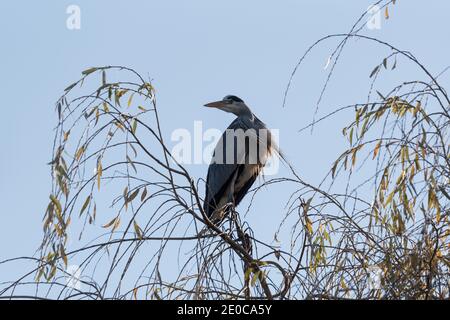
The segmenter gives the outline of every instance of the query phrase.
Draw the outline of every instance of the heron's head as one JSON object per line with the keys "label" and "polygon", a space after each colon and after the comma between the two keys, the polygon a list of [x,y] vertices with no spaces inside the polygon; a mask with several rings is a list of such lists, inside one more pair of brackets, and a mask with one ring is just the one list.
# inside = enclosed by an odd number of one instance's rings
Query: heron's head
{"label": "heron's head", "polygon": [[234,114],[238,116],[246,115],[250,115],[252,114],[250,110],[243,100],[236,96],[232,95],[227,95],[221,100],[205,104],[204,106],[208,107],[217,108],[226,112],[229,112]]}

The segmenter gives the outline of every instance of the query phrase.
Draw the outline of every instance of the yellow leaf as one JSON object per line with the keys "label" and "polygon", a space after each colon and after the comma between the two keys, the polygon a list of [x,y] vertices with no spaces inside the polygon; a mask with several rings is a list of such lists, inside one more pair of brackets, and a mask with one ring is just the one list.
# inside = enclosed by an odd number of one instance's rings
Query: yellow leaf
{"label": "yellow leaf", "polygon": [[313,233],[313,229],[311,220],[306,216],[305,218],[306,226],[307,229],[310,235],[311,234]]}
{"label": "yellow leaf", "polygon": [[109,108],[108,103],[104,102],[103,105],[103,109],[105,113],[108,113],[109,112]]}
{"label": "yellow leaf", "polygon": [[118,216],[115,221],[112,229],[111,232],[114,232],[120,225],[120,219]]}
{"label": "yellow leaf", "polygon": [[394,196],[395,195],[397,190],[394,189],[388,196],[385,203],[384,202],[384,206],[390,205],[389,204],[392,200]]}
{"label": "yellow leaf", "polygon": [[79,215],[81,216],[88,206],[90,202],[91,198],[91,195],[89,195],[86,199],[83,205]]}
{"label": "yellow leaf", "polygon": [[102,166],[100,158],[99,157],[97,164],[97,180],[98,190],[100,190],[101,181],[102,173]]}
{"label": "yellow leaf", "polygon": [[251,281],[251,285],[252,287],[255,286],[256,282],[258,279],[261,272],[262,271],[258,271],[254,273]]}
{"label": "yellow leaf", "polygon": [[67,256],[66,254],[63,246],[61,244],[60,249],[61,258],[62,258],[65,265],[67,268],[68,262]]}
{"label": "yellow leaf", "polygon": [[66,131],[68,132],[64,132],[64,135],[63,142],[66,142],[67,141],[70,134],[70,130]]}
{"label": "yellow leaf", "polygon": [[341,287],[345,290],[349,289],[348,288],[343,278],[342,278],[340,282]]}
{"label": "yellow leaf", "polygon": [[57,212],[61,213],[62,212],[62,208],[60,203],[58,199],[53,195],[50,195],[50,198],[53,203],[55,206],[57,210]]}
{"label": "yellow leaf", "polygon": [[356,147],[354,150],[353,148],[352,155],[352,166],[355,166],[356,162],[356,158],[357,150]]}
{"label": "yellow leaf", "polygon": [[373,159],[375,159],[378,154],[379,150],[381,146],[382,141],[380,140],[377,144],[373,152]]}
{"label": "yellow leaf", "polygon": [[252,268],[248,268],[248,270],[247,268],[244,274],[244,278],[246,282],[247,281],[250,279],[250,274],[251,274],[253,270]]}
{"label": "yellow leaf", "polygon": [[101,227],[103,228],[108,228],[115,224],[117,219],[119,218],[117,217],[115,217],[115,218],[111,220],[111,221],[106,224]]}
{"label": "yellow leaf", "polygon": [[75,155],[76,160],[79,161],[83,154],[85,150],[85,147],[83,146],[81,146],[77,151]]}
{"label": "yellow leaf", "polygon": [[134,94],[133,92],[129,97],[127,104],[128,107],[132,106],[131,105]]}
{"label": "yellow leaf", "polygon": [[133,221],[134,227],[135,232],[139,239],[142,239],[143,235],[142,237],[142,230],[136,222],[137,221]]}

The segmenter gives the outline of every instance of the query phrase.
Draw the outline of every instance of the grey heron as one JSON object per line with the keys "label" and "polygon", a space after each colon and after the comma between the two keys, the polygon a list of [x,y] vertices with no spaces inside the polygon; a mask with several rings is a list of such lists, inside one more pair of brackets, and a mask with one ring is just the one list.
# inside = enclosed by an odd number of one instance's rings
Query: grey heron
{"label": "grey heron", "polygon": [[218,142],[214,150],[213,158],[209,166],[206,182],[206,194],[204,202],[204,210],[209,219],[216,224],[220,223],[226,215],[240,203],[254,183],[270,156],[276,148],[270,132],[264,123],[256,117],[242,99],[233,95],[227,95],[221,100],[205,104],[205,106],[219,109],[238,116],[228,127]]}

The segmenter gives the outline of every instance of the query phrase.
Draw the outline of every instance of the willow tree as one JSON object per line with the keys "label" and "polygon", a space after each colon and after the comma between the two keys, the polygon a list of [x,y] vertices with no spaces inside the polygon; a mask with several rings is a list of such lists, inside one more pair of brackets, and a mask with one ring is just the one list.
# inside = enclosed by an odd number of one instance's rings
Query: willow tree
{"label": "willow tree", "polygon": [[[347,33],[332,35],[320,39],[308,49],[294,70],[285,95],[287,97],[294,76],[306,58],[322,42],[338,39],[338,44],[328,60],[328,76],[321,92],[320,101],[332,79],[344,48],[351,40],[358,39],[360,44],[374,43],[388,52],[369,74],[370,88],[367,101],[337,108],[322,118],[313,120],[308,128],[353,109],[353,116],[342,127],[342,139],[348,140],[348,147],[332,164],[319,186],[306,182],[288,162],[289,176],[270,179],[252,191],[255,195],[264,187],[271,188],[276,184],[284,184],[291,194],[284,217],[277,223],[289,239],[285,246],[255,238],[251,226],[234,214],[220,227],[211,224],[203,212],[203,179],[197,179],[171,155],[162,129],[164,122],[159,116],[154,85],[134,70],[121,66],[94,67],[83,71],[80,79],[66,88],[56,104],[57,121],[51,167],[53,185],[43,220],[43,237],[38,257],[30,258],[36,265],[20,279],[3,285],[0,297],[14,297],[20,289],[32,288],[35,297],[102,299],[305,299],[404,298],[429,299],[449,297],[449,209],[450,191],[449,98],[439,79],[442,74],[434,75],[412,54],[380,40],[361,34],[367,16],[365,12]],[[404,68],[418,70],[416,81],[401,81],[387,92],[377,91],[378,82],[401,61]],[[74,276],[69,264],[72,260],[80,261],[76,285],[65,280]],[[376,2],[386,14],[395,1]],[[112,72],[119,82],[107,81]]]}

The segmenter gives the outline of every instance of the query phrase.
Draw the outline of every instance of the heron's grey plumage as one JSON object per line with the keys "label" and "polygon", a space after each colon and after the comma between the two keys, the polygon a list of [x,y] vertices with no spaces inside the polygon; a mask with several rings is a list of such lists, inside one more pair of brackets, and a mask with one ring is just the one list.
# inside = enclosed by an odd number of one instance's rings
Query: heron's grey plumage
{"label": "heron's grey plumage", "polygon": [[[231,202],[233,206],[237,206],[251,187],[260,173],[272,151],[273,145],[270,133],[265,124],[254,115],[241,99],[234,96],[225,96],[223,105],[218,102],[207,104],[232,113],[238,116],[228,127],[222,136],[214,151],[213,160],[209,166],[206,183],[206,195],[204,203],[204,209],[209,218],[214,222],[219,222],[227,212],[227,205]],[[251,162],[249,153],[250,147],[246,142],[243,146],[236,142],[237,137],[232,137],[235,141],[231,145],[227,139],[231,138],[226,134],[229,130],[233,131],[240,130],[247,133],[249,132],[255,134],[250,134],[248,139],[250,144],[252,139],[256,139],[258,151],[258,158]],[[233,161],[228,164],[226,157],[229,152],[233,152]],[[260,135],[265,130],[267,137]]]}

